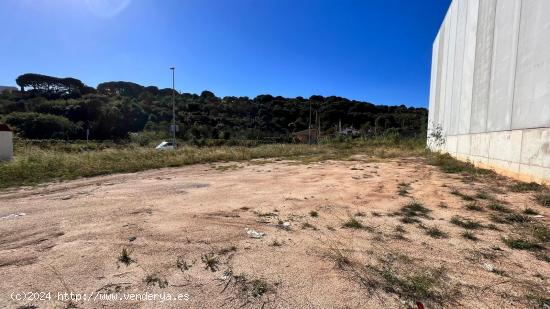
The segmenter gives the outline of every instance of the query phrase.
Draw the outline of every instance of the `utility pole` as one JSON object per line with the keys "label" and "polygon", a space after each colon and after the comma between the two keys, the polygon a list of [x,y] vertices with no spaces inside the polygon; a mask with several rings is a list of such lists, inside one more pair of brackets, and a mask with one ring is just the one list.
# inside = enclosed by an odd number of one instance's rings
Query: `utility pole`
{"label": "utility pole", "polygon": [[[318,110],[316,110],[315,113],[315,124],[319,125],[318,124]],[[315,142],[317,145],[319,137],[319,132],[318,130],[316,131]]]}
{"label": "utility pole", "polygon": [[311,100],[309,100],[309,117],[308,134],[308,144],[312,145],[311,144],[311,121],[312,113]]}
{"label": "utility pole", "polygon": [[175,110],[175,67],[171,67],[170,70],[172,70],[173,79],[173,83],[172,102],[172,124],[171,128],[172,134],[172,143],[174,150],[177,148],[176,141],[176,129]]}
{"label": "utility pole", "polygon": [[321,115],[318,115],[317,121],[317,125],[319,129],[318,128],[317,135],[317,141],[319,141],[319,137],[321,137]]}

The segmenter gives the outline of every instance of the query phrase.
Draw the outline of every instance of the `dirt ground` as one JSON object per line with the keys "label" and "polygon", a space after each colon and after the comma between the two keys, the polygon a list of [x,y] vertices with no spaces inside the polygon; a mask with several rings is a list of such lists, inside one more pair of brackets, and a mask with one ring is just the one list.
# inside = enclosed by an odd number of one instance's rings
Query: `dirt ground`
{"label": "dirt ground", "polygon": [[[458,174],[447,174],[417,158],[377,160],[354,156],[354,160],[307,163],[278,160],[256,160],[252,162],[209,164],[98,177],[39,186],[0,191],[0,307],[13,308],[373,308],[407,308],[419,300],[428,308],[535,308],[548,299],[550,270],[547,245],[531,247],[526,250],[511,249],[503,240],[530,237],[529,231],[539,225],[547,228],[550,210],[534,203],[533,192],[513,192],[509,190],[510,180],[481,180]],[[145,297],[146,292],[156,300],[97,300],[108,295]],[[506,215],[523,213],[526,207],[536,211],[515,221],[506,219]],[[455,222],[471,222],[470,234]],[[72,301],[57,293],[74,292]],[[168,295],[179,300],[161,301],[159,297]],[[504,208],[498,210],[488,206],[496,203]],[[45,299],[31,301],[32,295]]]}

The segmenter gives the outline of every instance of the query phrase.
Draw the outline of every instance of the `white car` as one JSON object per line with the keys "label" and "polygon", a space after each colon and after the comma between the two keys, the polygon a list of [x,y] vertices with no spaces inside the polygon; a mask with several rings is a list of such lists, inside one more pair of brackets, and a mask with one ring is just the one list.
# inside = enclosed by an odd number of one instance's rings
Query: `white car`
{"label": "white car", "polygon": [[155,149],[160,150],[173,150],[174,148],[174,146],[172,142],[162,141],[159,145],[155,147]]}

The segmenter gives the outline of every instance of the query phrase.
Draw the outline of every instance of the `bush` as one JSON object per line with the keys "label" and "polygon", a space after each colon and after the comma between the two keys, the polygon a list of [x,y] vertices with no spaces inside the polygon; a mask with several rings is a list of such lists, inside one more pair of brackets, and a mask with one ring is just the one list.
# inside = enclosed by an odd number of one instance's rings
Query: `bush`
{"label": "bush", "polygon": [[66,138],[75,135],[79,128],[73,123],[65,117],[48,114],[44,114],[29,112],[16,112],[10,114],[5,117],[5,122],[16,129],[16,130],[21,136],[29,138],[47,139],[54,138]]}
{"label": "bush", "polygon": [[536,199],[537,203],[545,207],[550,207],[550,193],[542,193],[535,196],[535,201]]}
{"label": "bush", "polygon": [[526,183],[524,182],[518,182],[510,187],[510,189],[514,192],[521,192],[536,191],[540,191],[545,187],[535,182]]}
{"label": "bush", "polygon": [[129,138],[131,142],[140,146],[155,146],[164,140],[171,139],[166,132],[144,131],[140,132],[132,132],[128,134]]}

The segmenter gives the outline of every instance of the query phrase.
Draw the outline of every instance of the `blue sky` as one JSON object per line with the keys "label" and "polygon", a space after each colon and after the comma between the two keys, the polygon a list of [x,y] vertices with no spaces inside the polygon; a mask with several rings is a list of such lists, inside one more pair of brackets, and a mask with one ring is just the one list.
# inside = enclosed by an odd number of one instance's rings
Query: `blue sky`
{"label": "blue sky", "polygon": [[76,77],[92,87],[103,81],[122,80],[163,87],[171,87],[170,66],[176,66],[176,87],[179,91],[199,93],[206,88],[219,96],[252,96],[267,94],[287,96],[334,95],[381,104],[417,106],[427,106],[428,100],[432,43],[451,0],[121,0],[2,0],[0,6],[0,24],[2,31],[0,47],[0,85],[14,85],[17,75],[30,72],[65,77]]}

